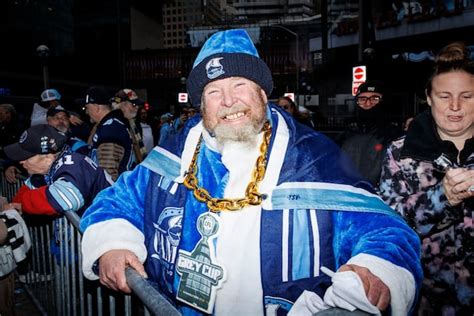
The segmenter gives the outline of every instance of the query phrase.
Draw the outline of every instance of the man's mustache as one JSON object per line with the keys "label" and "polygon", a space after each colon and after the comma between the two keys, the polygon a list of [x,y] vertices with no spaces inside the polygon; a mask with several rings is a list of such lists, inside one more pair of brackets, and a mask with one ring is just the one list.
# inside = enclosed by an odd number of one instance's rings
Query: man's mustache
{"label": "man's mustache", "polygon": [[219,110],[217,114],[219,118],[223,119],[224,118],[228,115],[233,114],[240,112],[246,112],[251,109],[250,108],[249,106],[241,104],[236,104],[229,108],[224,108],[220,110]]}

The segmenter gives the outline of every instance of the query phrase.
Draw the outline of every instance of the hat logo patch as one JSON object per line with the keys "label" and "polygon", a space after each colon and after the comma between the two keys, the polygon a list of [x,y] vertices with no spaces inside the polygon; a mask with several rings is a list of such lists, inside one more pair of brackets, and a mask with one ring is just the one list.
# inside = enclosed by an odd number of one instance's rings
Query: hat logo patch
{"label": "hat logo patch", "polygon": [[59,149],[57,142],[56,144],[56,139],[50,139],[50,149],[54,150],[54,151],[58,150],[58,147]]}
{"label": "hat logo patch", "polygon": [[19,142],[20,143],[24,143],[26,140],[28,136],[28,132],[26,131],[24,131],[20,137]]}
{"label": "hat logo patch", "polygon": [[42,136],[40,140],[40,145],[42,154],[43,153],[47,153],[48,151],[48,143],[49,137],[46,136]]}
{"label": "hat logo patch", "polygon": [[375,87],[369,87],[366,89],[370,92],[374,92],[375,91]]}
{"label": "hat logo patch", "polygon": [[207,76],[209,79],[213,79],[225,73],[225,72],[222,65],[219,61],[224,58],[222,57],[218,57],[210,60],[206,65],[206,70]]}

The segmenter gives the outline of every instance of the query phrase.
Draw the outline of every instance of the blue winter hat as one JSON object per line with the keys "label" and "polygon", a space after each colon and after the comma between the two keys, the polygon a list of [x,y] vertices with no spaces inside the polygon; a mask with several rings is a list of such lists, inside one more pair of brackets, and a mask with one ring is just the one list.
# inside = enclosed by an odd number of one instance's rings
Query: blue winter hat
{"label": "blue winter hat", "polygon": [[205,86],[212,81],[236,76],[245,78],[255,82],[265,91],[269,97],[273,89],[273,82],[270,70],[264,61],[260,58],[256,49],[251,39],[246,31],[242,29],[233,29],[215,33],[205,42],[194,63],[193,67],[187,80],[187,89],[193,105],[197,106],[201,104],[201,96]]}

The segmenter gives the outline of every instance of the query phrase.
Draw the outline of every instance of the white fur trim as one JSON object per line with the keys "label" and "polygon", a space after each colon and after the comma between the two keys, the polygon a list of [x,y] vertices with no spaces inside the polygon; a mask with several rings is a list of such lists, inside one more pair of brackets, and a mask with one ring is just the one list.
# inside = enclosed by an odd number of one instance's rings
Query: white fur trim
{"label": "white fur trim", "polygon": [[180,158],[176,155],[175,155],[168,151],[160,147],[156,146],[153,150],[170,159],[171,160],[177,162],[175,163],[180,163]]}
{"label": "white fur trim", "polygon": [[352,264],[368,268],[372,273],[378,277],[389,287],[391,295],[391,306],[392,316],[407,316],[414,301],[416,290],[414,277],[409,271],[404,268],[397,266],[386,260],[369,254],[358,254],[347,262],[348,264]]}
{"label": "white fur trim", "polygon": [[209,149],[215,152],[219,152],[219,147],[216,138],[210,135],[209,131],[206,130],[208,129],[203,128],[202,131],[202,135],[204,142]]}
{"label": "white fur trim", "polygon": [[[289,130],[287,125],[283,117],[280,113],[276,112],[278,119],[278,124],[277,129],[275,132],[276,136],[273,144],[271,148],[272,152],[270,156],[264,178],[260,186],[260,191],[269,194],[277,185],[281,170],[284,160],[288,146],[289,138]],[[268,202],[272,199],[267,199]]]}
{"label": "white fur trim", "polygon": [[123,219],[112,219],[106,221],[100,222],[92,225],[87,228],[83,235],[82,242],[82,248],[83,264],[82,268],[84,276],[91,280],[95,280],[99,277],[93,272],[92,267],[95,262],[106,252],[115,249],[126,249],[132,251],[143,264],[147,256],[147,252],[144,242],[144,235],[137,228],[127,221]]}
{"label": "white fur trim", "polygon": [[[225,188],[224,196],[227,198],[240,198],[244,196],[248,185],[252,178],[252,174],[255,167],[255,164],[260,154],[259,146],[263,139],[263,133],[259,133],[255,138],[255,142],[252,146],[246,143],[232,142],[228,142],[222,148],[221,153],[222,157],[221,159],[223,164],[229,171],[229,175],[228,182]],[[245,152],[245,156],[241,154]]]}
{"label": "white fur trim", "polygon": [[201,120],[198,124],[191,128],[186,138],[184,147],[183,151],[181,155],[181,164],[180,177],[174,180],[180,184],[184,181],[185,175],[188,169],[194,154],[195,149],[203,131],[204,130],[203,125]]}
{"label": "white fur trim", "polygon": [[276,136],[273,144],[271,149],[272,151],[268,162],[267,167],[264,178],[260,186],[260,192],[264,193],[268,196],[262,203],[262,208],[267,209],[272,209],[272,202],[271,194],[273,190],[277,185],[281,170],[288,146],[289,140],[289,130],[287,125],[283,117],[280,113],[276,112],[278,119],[278,124],[276,132]]}

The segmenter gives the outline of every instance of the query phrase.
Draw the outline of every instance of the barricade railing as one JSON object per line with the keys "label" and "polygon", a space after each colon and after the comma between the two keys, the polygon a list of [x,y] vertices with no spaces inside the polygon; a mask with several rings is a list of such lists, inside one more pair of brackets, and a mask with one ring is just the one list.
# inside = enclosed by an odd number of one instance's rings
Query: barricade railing
{"label": "barricade railing", "polygon": [[26,266],[20,269],[19,279],[42,315],[144,315],[148,314],[139,300],[129,295],[125,295],[105,288],[97,281],[89,281],[82,276],[81,255],[81,235],[78,229],[79,217],[74,213],[70,213],[65,217],[54,218],[41,216],[24,216],[29,228],[32,245],[31,255]]}
{"label": "barricade railing", "polygon": [[42,315],[148,315],[165,315],[176,316],[181,314],[133,269],[126,270],[127,282],[132,289],[135,295],[127,295],[107,289],[97,281],[91,281],[84,278],[82,274],[81,235],[78,228],[80,219],[77,214],[72,212],[63,217],[56,218],[34,217],[28,215],[26,219],[33,245],[30,259],[24,273],[19,275],[20,281],[24,283],[24,288],[33,299],[36,306]]}
{"label": "barricade railing", "polygon": [[172,316],[178,316],[182,314],[171,304],[154,288],[141,276],[134,269],[130,267],[126,269],[126,276],[127,282],[129,286],[133,291],[141,300],[145,305],[152,313],[153,315]]}
{"label": "barricade railing", "polygon": [[[32,247],[27,259],[20,263],[16,273],[18,280],[22,285],[41,315],[130,315],[163,315],[176,316],[180,314],[165,298],[134,270],[128,269],[126,275],[128,284],[133,291],[134,295],[126,295],[109,289],[101,285],[99,281],[91,281],[84,278],[82,274],[81,234],[79,228],[80,217],[75,212],[68,212],[63,217],[23,215],[29,231],[32,243]],[[18,179],[16,183],[9,183],[4,176],[3,171],[0,167],[0,193],[10,202],[24,181]]]}
{"label": "barricade railing", "polygon": [[3,174],[3,170],[1,167],[0,170],[1,174],[0,179],[0,186],[1,184],[0,191],[0,195],[4,197],[10,202],[16,193],[23,183],[22,179],[18,179],[15,183],[11,183],[7,181]]}

